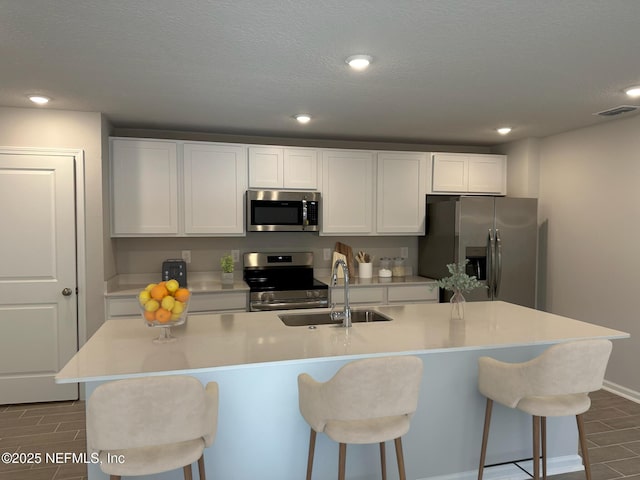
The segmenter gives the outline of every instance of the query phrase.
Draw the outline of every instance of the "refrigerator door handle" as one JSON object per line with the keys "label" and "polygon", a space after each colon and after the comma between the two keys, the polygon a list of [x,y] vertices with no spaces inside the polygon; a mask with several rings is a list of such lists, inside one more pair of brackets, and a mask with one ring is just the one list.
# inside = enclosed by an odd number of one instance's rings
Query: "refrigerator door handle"
{"label": "refrigerator door handle", "polygon": [[492,229],[488,229],[486,259],[487,257],[487,270],[486,274],[487,282],[487,295],[490,300],[493,294],[494,286],[494,277],[495,255],[495,243]]}
{"label": "refrigerator door handle", "polygon": [[497,228],[495,232],[496,254],[497,259],[496,268],[496,272],[494,286],[494,298],[497,298],[499,294],[501,284],[502,268],[502,243],[499,230]]}

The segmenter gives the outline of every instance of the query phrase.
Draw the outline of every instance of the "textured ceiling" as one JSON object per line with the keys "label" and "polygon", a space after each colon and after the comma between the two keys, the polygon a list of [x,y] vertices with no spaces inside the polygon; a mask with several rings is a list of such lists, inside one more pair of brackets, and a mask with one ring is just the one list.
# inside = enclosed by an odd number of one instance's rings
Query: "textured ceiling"
{"label": "textured ceiling", "polygon": [[[487,145],[533,136],[543,136],[609,120],[591,114],[620,104],[640,104],[627,98],[621,89],[640,82],[640,63],[638,59],[640,2],[636,0],[275,0],[0,0],[0,106],[31,107],[25,95],[36,91],[54,98],[47,108],[104,112],[115,126],[296,137]],[[353,53],[368,53],[375,58],[368,72],[351,72],[343,60]],[[314,116],[310,125],[298,125],[291,116],[304,111]],[[501,137],[493,130],[505,124],[515,127],[510,137]]]}

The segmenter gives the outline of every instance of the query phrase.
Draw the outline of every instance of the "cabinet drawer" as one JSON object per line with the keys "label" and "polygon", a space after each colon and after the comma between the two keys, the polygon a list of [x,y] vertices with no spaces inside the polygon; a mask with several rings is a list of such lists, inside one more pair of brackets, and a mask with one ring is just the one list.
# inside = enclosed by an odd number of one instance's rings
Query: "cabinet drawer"
{"label": "cabinet drawer", "polygon": [[[368,287],[364,288],[350,288],[349,292],[350,302],[351,304],[366,303],[373,303],[378,304],[385,303],[384,295],[385,289],[384,287]],[[331,292],[331,302],[344,303],[344,288],[334,288]]]}
{"label": "cabinet drawer", "polygon": [[113,298],[107,298],[106,302],[107,306],[107,318],[131,316],[140,315],[137,298],[133,297],[129,298],[125,297],[115,297]]}
{"label": "cabinet drawer", "polygon": [[239,310],[246,311],[247,307],[247,292],[227,292],[225,293],[209,293],[193,294],[190,302],[189,309],[189,313],[206,312],[216,312],[232,310]]}
{"label": "cabinet drawer", "polygon": [[438,302],[438,288],[431,288],[431,284],[428,285],[414,285],[398,287],[389,287],[388,298],[389,303],[395,302],[428,301]]}

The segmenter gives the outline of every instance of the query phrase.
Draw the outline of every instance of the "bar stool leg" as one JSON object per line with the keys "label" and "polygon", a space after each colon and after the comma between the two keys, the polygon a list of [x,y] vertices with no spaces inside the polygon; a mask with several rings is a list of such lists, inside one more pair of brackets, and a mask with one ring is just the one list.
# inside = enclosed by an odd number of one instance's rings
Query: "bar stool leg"
{"label": "bar stool leg", "polygon": [[204,453],[198,460],[198,462],[199,480],[206,480],[205,468],[204,463]]}
{"label": "bar stool leg", "polygon": [[588,448],[586,442],[585,430],[584,426],[584,422],[582,414],[578,414],[576,418],[578,429],[581,453],[585,470],[586,479],[591,480],[591,473],[589,457],[588,452]]}
{"label": "bar stool leg", "polygon": [[339,465],[338,480],[345,480],[345,476],[346,454],[346,444],[344,443],[340,443],[339,446]]}
{"label": "bar stool leg", "polygon": [[315,445],[316,439],[316,432],[312,429],[310,429],[310,433],[309,448],[308,456],[307,471],[306,480],[311,480],[312,476],[312,472],[314,456]]}
{"label": "bar stool leg", "polygon": [[386,475],[386,459],[385,444],[384,442],[380,442],[380,456],[381,462],[382,480],[386,480],[387,476]]}
{"label": "bar stool leg", "polygon": [[542,457],[543,480],[546,480],[547,476],[547,466],[546,443],[546,417],[541,417],[541,429],[542,453],[541,457]]}
{"label": "bar stool leg", "polygon": [[399,474],[399,480],[406,480],[405,466],[404,463],[403,452],[401,438],[399,437],[394,440],[395,444],[397,461]]}
{"label": "bar stool leg", "polygon": [[540,446],[540,416],[533,416],[533,472],[534,470],[533,476],[534,480],[539,480],[540,472],[539,474],[540,464],[539,466],[540,456],[539,452]]}
{"label": "bar stool leg", "polygon": [[193,480],[192,477],[192,473],[191,464],[189,464],[183,467],[184,480]]}
{"label": "bar stool leg", "polygon": [[492,410],[493,400],[487,398],[486,408],[485,413],[485,420],[484,425],[480,459],[479,463],[478,474],[478,480],[482,480],[483,476],[483,471],[485,463],[486,451],[488,440]]}

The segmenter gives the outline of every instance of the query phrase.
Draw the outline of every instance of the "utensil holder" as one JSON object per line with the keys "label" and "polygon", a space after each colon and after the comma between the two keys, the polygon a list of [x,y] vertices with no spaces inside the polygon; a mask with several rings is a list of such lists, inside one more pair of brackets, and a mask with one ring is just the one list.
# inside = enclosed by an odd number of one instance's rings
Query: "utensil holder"
{"label": "utensil holder", "polygon": [[372,278],[372,263],[359,263],[359,278]]}

